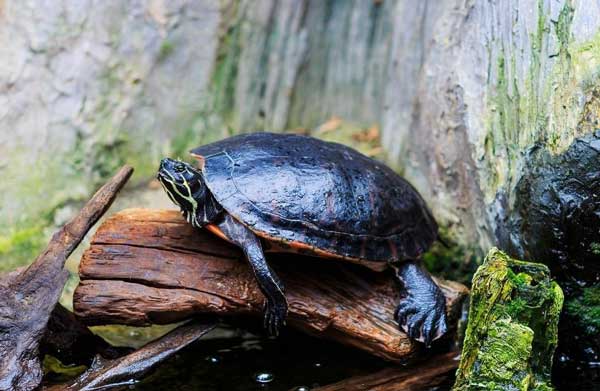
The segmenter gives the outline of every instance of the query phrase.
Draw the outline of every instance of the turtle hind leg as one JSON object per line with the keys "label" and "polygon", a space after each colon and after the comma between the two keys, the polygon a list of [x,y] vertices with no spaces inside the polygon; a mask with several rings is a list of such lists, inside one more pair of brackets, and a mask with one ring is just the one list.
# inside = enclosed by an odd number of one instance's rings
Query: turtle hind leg
{"label": "turtle hind leg", "polygon": [[288,305],[284,292],[284,287],[277,276],[268,265],[259,239],[254,233],[229,215],[225,214],[222,220],[216,223],[222,234],[231,242],[240,247],[243,251],[252,269],[257,282],[261,291],[266,298],[264,312],[264,326],[270,335],[278,335],[280,329],[285,323],[285,319],[287,315]]}
{"label": "turtle hind leg", "polygon": [[433,341],[444,335],[447,329],[445,298],[439,287],[435,284],[427,270],[423,266],[419,260],[391,263],[402,289],[403,297],[395,312],[395,319],[398,323],[400,329],[412,339],[424,343],[428,348]]}

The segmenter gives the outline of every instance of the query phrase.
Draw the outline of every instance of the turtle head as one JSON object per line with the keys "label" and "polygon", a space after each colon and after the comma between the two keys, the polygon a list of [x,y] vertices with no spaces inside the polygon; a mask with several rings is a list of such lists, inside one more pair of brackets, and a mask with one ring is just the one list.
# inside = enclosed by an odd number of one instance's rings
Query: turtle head
{"label": "turtle head", "polygon": [[162,159],[158,172],[157,178],[162,185],[170,199],[180,208],[183,215],[189,223],[197,227],[204,225],[199,219],[199,211],[202,213],[206,208],[205,203],[208,191],[201,172],[189,164],[182,161],[167,158]]}

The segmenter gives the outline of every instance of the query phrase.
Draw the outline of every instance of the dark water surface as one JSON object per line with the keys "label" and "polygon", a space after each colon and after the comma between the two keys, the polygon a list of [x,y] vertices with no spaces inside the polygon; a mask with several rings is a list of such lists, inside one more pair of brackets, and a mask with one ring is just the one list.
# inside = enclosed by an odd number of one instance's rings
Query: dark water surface
{"label": "dark water surface", "polygon": [[271,391],[288,390],[304,386],[308,389],[328,384],[356,375],[366,374],[384,368],[387,364],[381,360],[359,351],[287,330],[278,339],[247,334],[229,337],[219,337],[200,340],[163,364],[151,375],[135,386],[135,390],[199,390],[232,391],[265,390]]}
{"label": "dark water surface", "polygon": [[[308,390],[336,382],[352,376],[363,375],[375,372],[391,364],[355,349],[345,347],[338,344],[311,337],[288,329],[277,339],[247,333],[231,328],[222,328],[210,338],[200,340],[163,364],[152,374],[133,387],[137,390],[186,390],[243,391],[259,390],[266,391],[295,390]],[[576,366],[556,366],[553,381],[558,390],[579,390],[583,391],[600,390],[599,368]],[[454,380],[451,376],[443,385],[431,389],[438,391],[450,390]],[[259,378],[264,381],[271,380],[267,383],[260,383]]]}
{"label": "dark water surface", "polygon": [[[303,389],[307,390],[329,384],[354,376],[375,372],[390,365],[384,361],[357,350],[345,347],[338,344],[311,337],[286,329],[278,339],[240,333],[234,336],[203,339],[197,342],[163,364],[151,375],[133,387],[137,390],[203,390],[226,391],[248,391],[252,390],[273,391]],[[449,389],[451,382],[447,386],[435,388],[440,391]],[[259,379],[263,381],[272,380],[267,383],[260,383]]]}
{"label": "dark water surface", "polygon": [[[230,326],[221,326],[165,362],[144,379],[116,387],[105,387],[101,389],[165,390],[250,391],[308,390],[340,381],[347,378],[376,372],[391,365],[364,352],[331,342],[307,336],[286,328],[278,339],[264,336],[258,331],[252,334]],[[553,382],[559,391],[576,391],[600,390],[600,365],[586,363],[578,365],[558,358],[553,375]],[[142,342],[147,340],[149,336],[129,331],[127,339]],[[429,390],[446,391],[451,389],[454,379],[451,375],[444,384]],[[66,382],[68,378],[54,378],[55,383]],[[260,329],[255,325],[252,330]]]}

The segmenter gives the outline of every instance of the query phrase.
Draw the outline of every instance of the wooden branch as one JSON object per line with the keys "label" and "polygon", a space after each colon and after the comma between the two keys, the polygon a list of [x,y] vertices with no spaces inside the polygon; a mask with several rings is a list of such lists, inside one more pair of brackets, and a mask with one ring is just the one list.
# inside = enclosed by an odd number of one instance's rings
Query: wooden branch
{"label": "wooden branch", "polygon": [[0,281],[0,390],[30,390],[38,386],[42,377],[38,351],[39,343],[44,334],[49,317],[58,300],[67,277],[67,272],[63,269],[65,261],[81,241],[87,232],[98,220],[108,208],[133,171],[131,167],[125,166],[112,179],[99,190],[77,215],[54,235],[45,249],[29,267],[19,273],[12,273]]}
{"label": "wooden branch", "polygon": [[174,330],[164,336],[125,356],[114,360],[105,360],[98,357],[89,369],[79,377],[66,385],[58,385],[46,388],[47,391],[79,391],[104,389],[112,389],[135,384],[135,380],[142,377],[159,364],[213,329],[216,325],[216,321],[193,321]]}
{"label": "wooden branch", "polygon": [[429,358],[425,363],[421,363],[410,368],[402,367],[391,367],[369,375],[353,377],[327,386],[316,388],[315,391],[420,391],[429,390],[443,383],[453,376],[455,371],[458,366],[459,352],[452,352]]}
{"label": "wooden branch", "polygon": [[[119,213],[106,220],[96,233],[80,264],[81,283],[75,291],[74,304],[76,314],[87,324],[101,324],[116,323],[135,325],[163,324],[183,319],[197,313],[212,313],[228,316],[262,313],[264,299],[247,264],[242,259],[238,249],[203,230],[195,230],[174,211],[131,209]],[[342,262],[285,254],[269,260],[285,284],[289,305],[288,324],[309,333],[328,338],[365,350],[390,361],[404,361],[415,355],[422,346],[412,342],[399,330],[393,318],[393,312],[399,300],[399,292],[390,273],[376,273],[362,267]],[[454,324],[460,311],[460,305],[467,292],[465,286],[453,282],[437,280],[447,299],[450,323]]]}

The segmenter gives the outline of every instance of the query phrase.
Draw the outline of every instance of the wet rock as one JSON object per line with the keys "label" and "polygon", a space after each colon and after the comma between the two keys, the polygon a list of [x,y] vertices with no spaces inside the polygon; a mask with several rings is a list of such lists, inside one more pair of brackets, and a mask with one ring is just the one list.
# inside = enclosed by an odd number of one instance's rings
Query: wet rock
{"label": "wet rock", "polygon": [[527,171],[517,186],[515,212],[511,217],[512,225],[508,230],[513,235],[504,235],[505,246],[519,256],[544,262],[551,268],[553,275],[566,282],[575,282],[581,286],[589,285],[600,282],[600,247],[598,231],[600,224],[600,170],[597,165],[600,160],[600,130],[576,140],[563,154],[553,155],[544,150],[533,150],[530,154]]}
{"label": "wet rock", "polygon": [[[539,261],[547,264],[565,292],[565,306],[560,322],[559,338],[560,342],[558,349],[565,365],[577,365],[595,362],[600,350],[600,342],[597,337],[600,324],[598,317],[600,312],[600,182],[600,129],[575,140],[564,153],[554,155],[543,149],[533,149],[528,155],[525,173],[517,185],[515,209],[508,217],[506,229],[497,231],[502,246],[513,256]],[[597,112],[597,98],[594,105],[589,111]]]}

